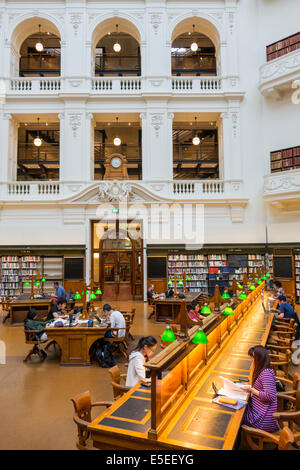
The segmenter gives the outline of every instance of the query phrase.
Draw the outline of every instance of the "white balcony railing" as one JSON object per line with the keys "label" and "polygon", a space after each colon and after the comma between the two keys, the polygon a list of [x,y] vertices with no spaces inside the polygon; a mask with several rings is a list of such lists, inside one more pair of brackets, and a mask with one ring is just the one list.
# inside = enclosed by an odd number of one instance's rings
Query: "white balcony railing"
{"label": "white balcony railing", "polygon": [[69,200],[74,197],[79,201],[80,194],[84,194],[84,200],[86,200],[86,193],[91,193],[107,191],[107,187],[111,185],[125,185],[130,188],[130,192],[137,190],[139,194],[144,194],[145,201],[153,199],[153,196],[164,201],[182,200],[201,201],[218,201],[226,204],[228,201],[241,200],[245,201],[247,199],[244,194],[243,183],[239,180],[221,181],[223,180],[206,180],[184,181],[186,180],[160,181],[129,180],[131,181],[101,181],[79,182],[50,182],[46,181],[32,182],[12,182],[0,184],[1,201],[44,201]]}
{"label": "white balcony railing", "polygon": [[52,94],[89,94],[97,96],[103,94],[107,95],[158,94],[164,94],[170,96],[180,94],[195,94],[214,95],[231,94],[242,98],[244,94],[238,88],[238,77],[173,77],[149,78],[141,77],[78,77],[72,78],[66,77],[46,78],[48,77],[16,78],[7,79],[3,80],[4,84],[5,93],[8,97],[25,96]]}

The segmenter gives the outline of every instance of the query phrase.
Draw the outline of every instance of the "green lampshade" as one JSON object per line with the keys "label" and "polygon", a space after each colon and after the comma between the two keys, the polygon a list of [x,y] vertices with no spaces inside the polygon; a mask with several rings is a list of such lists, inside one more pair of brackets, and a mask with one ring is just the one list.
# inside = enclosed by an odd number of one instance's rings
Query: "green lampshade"
{"label": "green lampshade", "polygon": [[192,341],[192,343],[197,344],[207,344],[208,342],[207,336],[206,335],[202,330],[198,330],[195,335]]}
{"label": "green lampshade", "polygon": [[95,293],[97,295],[102,295],[102,292],[100,288],[98,288]]}
{"label": "green lampshade", "polygon": [[176,340],[176,337],[171,327],[169,326],[167,326],[163,333],[161,337],[161,340],[164,341],[171,342]]}
{"label": "green lampshade", "polygon": [[222,293],[222,298],[225,299],[230,299],[230,296],[227,291],[224,291],[223,295]]}
{"label": "green lampshade", "polygon": [[169,286],[172,286],[173,285],[173,281],[171,280],[169,280],[168,283]]}
{"label": "green lampshade", "polygon": [[253,285],[251,285],[249,289],[253,291],[257,288]]}
{"label": "green lampshade", "polygon": [[268,272],[266,275],[267,278],[271,276],[270,272],[269,274]]}
{"label": "green lampshade", "polygon": [[245,293],[241,293],[239,297],[240,300],[246,300],[247,299],[247,295]]}
{"label": "green lampshade", "polygon": [[229,306],[227,307],[223,310],[223,314],[228,315],[234,315],[234,313],[233,309]]}
{"label": "green lampshade", "polygon": [[243,289],[243,286],[240,284],[238,284],[238,287],[239,289]]}
{"label": "green lampshade", "polygon": [[262,280],[266,280],[268,278],[265,276],[266,275],[262,276]]}
{"label": "green lampshade", "polygon": [[39,281],[38,280],[35,284],[36,287],[40,287],[41,285]]}
{"label": "green lampshade", "polygon": [[45,283],[46,281],[47,280],[43,277],[41,280],[42,283]]}
{"label": "green lampshade", "polygon": [[29,287],[30,285],[30,284],[27,280],[24,284],[25,287]]}
{"label": "green lampshade", "polygon": [[263,282],[260,278],[257,282],[258,285],[262,284]]}
{"label": "green lampshade", "polygon": [[192,280],[191,277],[187,277],[186,279],[187,281],[191,281]]}
{"label": "green lampshade", "polygon": [[75,300],[81,299],[81,294],[80,296],[79,292],[76,292],[75,296],[74,297]]}
{"label": "green lampshade", "polygon": [[94,292],[92,292],[89,297],[90,299],[95,300],[97,298]]}
{"label": "green lampshade", "polygon": [[184,284],[183,280],[178,280],[178,285],[181,285],[179,286],[183,285],[184,285]]}
{"label": "green lampshade", "polygon": [[207,304],[205,304],[202,308],[200,313],[203,314],[207,314],[207,315],[212,313],[211,310]]}

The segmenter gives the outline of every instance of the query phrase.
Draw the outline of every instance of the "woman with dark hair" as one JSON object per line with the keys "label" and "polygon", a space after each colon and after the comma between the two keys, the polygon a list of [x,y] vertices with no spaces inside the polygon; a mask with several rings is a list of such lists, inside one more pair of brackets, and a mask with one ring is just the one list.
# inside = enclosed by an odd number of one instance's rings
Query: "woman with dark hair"
{"label": "woman with dark hair", "polygon": [[273,413],[277,412],[277,403],[276,380],[274,370],[271,368],[269,355],[267,349],[259,345],[249,349],[248,354],[252,359],[253,363],[253,371],[251,385],[245,385],[241,388],[248,390],[251,394],[249,400],[243,419],[242,425],[243,424],[272,433],[278,431],[279,427],[277,422],[273,415]]}
{"label": "woman with dark hair", "polygon": [[206,317],[201,315],[199,312],[200,308],[199,305],[199,301],[195,300],[189,304],[189,310],[188,315],[193,321],[198,322],[206,318]]}
{"label": "woman with dark hair", "polygon": [[133,387],[140,381],[145,383],[149,383],[151,379],[146,379],[146,370],[144,364],[155,351],[157,347],[157,340],[152,336],[147,336],[140,339],[136,348],[129,356],[129,361],[126,382],[126,387]]}

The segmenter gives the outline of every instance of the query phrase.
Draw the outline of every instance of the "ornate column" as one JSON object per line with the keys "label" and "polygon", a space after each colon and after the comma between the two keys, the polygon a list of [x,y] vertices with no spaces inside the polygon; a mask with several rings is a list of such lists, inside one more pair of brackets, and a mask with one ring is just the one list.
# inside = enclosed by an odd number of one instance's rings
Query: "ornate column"
{"label": "ornate column", "polygon": [[167,113],[166,106],[159,108],[150,108],[146,110],[146,112],[140,114],[142,121],[142,154],[143,180],[169,180],[173,178],[173,161],[172,138],[172,124],[173,114]]}

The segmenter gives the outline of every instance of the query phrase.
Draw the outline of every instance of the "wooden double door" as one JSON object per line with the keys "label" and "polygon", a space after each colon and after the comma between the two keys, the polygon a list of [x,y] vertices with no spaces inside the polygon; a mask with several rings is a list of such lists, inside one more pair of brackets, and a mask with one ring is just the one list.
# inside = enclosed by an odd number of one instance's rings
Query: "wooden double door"
{"label": "wooden double door", "polygon": [[142,255],[132,251],[121,250],[119,251],[103,251],[101,258],[101,272],[100,277],[102,281],[103,300],[125,300],[142,298],[142,292],[143,288],[142,279],[142,266],[140,256]]}

